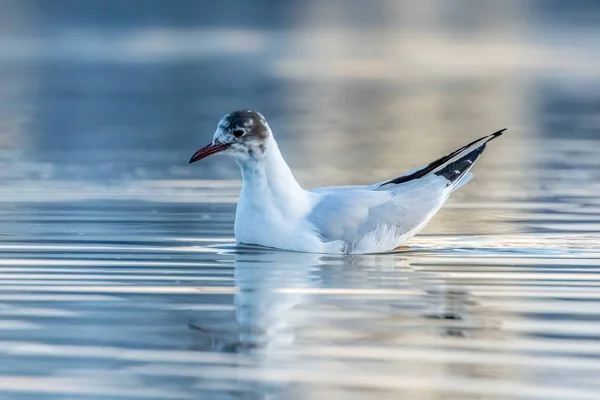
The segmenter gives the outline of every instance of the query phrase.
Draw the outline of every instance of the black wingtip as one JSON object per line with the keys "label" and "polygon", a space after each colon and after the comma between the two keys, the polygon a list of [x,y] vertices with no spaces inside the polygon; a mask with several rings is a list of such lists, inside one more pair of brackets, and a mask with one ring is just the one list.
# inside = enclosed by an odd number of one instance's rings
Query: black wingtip
{"label": "black wingtip", "polygon": [[[471,165],[474,163],[481,154],[485,148],[485,144],[502,135],[508,129],[505,128],[486,136],[481,137],[453,152],[432,162],[423,168],[408,175],[402,175],[396,178],[381,184],[380,187],[389,184],[398,184],[421,178],[432,172],[439,171],[443,171],[444,165],[446,163],[461,152],[480,142],[481,142],[478,148],[471,151],[471,159],[468,154],[456,162],[461,162],[463,160]],[[451,171],[455,171],[457,168],[454,167],[455,162],[451,166]],[[459,172],[462,174],[465,171],[458,167]],[[470,167],[464,167],[468,170]],[[450,180],[453,178],[446,178]]]}
{"label": "black wingtip", "polygon": [[504,128],[496,132],[489,135],[492,139],[496,138],[502,135],[507,129],[508,128]]}

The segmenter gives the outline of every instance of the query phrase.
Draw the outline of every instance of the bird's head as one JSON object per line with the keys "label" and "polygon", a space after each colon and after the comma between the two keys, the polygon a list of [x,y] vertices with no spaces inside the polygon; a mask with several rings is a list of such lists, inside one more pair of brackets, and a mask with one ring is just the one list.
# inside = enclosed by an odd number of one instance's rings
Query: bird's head
{"label": "bird's head", "polygon": [[268,142],[272,136],[272,132],[265,119],[260,113],[249,110],[244,110],[233,112],[224,116],[219,122],[215,133],[212,142],[197,151],[188,162],[192,163],[217,153],[221,153],[233,156],[238,162],[242,162],[263,157],[267,149]]}

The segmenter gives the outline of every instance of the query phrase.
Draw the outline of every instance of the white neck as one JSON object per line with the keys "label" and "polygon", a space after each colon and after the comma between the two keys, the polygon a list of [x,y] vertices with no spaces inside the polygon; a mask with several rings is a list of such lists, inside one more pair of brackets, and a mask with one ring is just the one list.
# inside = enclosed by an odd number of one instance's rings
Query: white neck
{"label": "white neck", "polygon": [[319,196],[312,192],[303,190],[294,178],[290,169],[284,160],[275,141],[270,137],[265,144],[267,148],[256,157],[246,157],[237,159],[243,175],[243,186],[237,206],[235,221],[235,237],[238,242],[299,251],[311,251],[320,250],[323,245],[320,238],[315,232],[315,228],[306,218],[319,200]]}
{"label": "white neck", "polygon": [[243,179],[243,183],[241,196],[252,203],[257,202],[254,205],[260,208],[267,207],[298,204],[299,200],[303,200],[308,196],[308,192],[304,191],[296,181],[289,167],[282,156],[275,140],[271,137],[266,144],[266,149],[262,155],[256,158],[251,158],[243,160],[238,160],[241,170]]}

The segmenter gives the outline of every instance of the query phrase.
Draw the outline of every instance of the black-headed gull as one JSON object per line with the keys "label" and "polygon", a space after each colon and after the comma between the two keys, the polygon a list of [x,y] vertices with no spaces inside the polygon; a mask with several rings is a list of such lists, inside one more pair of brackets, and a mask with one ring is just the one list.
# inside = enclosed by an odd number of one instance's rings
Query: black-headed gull
{"label": "black-headed gull", "polygon": [[473,176],[468,172],[484,150],[487,143],[502,134],[505,129],[479,139],[425,166],[390,180],[367,186],[328,187],[305,190],[298,184],[281,154],[272,132],[264,117],[258,112],[244,110],[230,113],[220,120],[211,143],[197,151],[190,160],[190,164],[218,152],[234,157],[241,169],[243,182],[236,212],[234,233],[237,242],[301,252],[347,254],[381,253],[393,250],[404,244],[428,223],[453,191],[467,183]]}

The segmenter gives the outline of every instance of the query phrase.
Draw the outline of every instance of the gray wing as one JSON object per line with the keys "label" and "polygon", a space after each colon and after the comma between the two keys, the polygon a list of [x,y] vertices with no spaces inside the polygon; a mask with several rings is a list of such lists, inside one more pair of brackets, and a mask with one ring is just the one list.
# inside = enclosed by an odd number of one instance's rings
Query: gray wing
{"label": "gray wing", "polygon": [[368,235],[378,231],[384,232],[392,230],[396,236],[410,232],[425,223],[441,206],[447,197],[445,180],[438,177],[434,176],[394,186],[394,190],[376,191],[365,189],[340,190],[336,191],[324,192],[319,202],[308,216],[308,220],[314,225],[325,241],[343,241],[346,245],[351,247]]}

